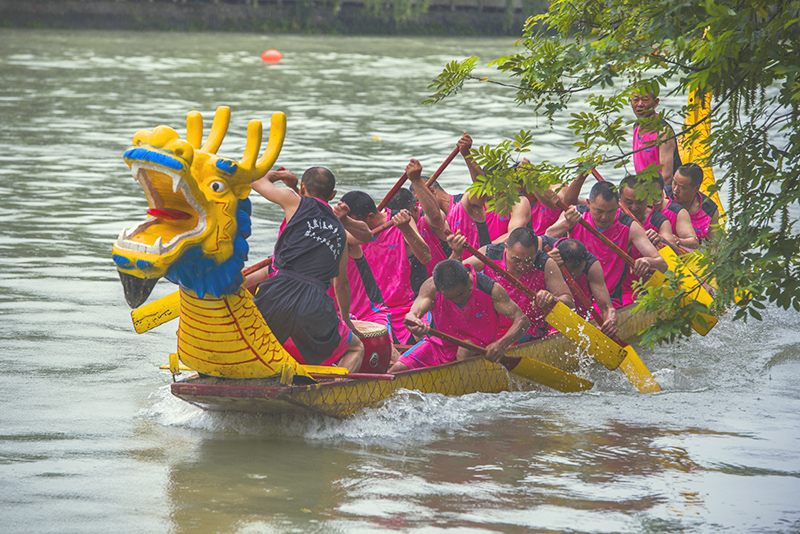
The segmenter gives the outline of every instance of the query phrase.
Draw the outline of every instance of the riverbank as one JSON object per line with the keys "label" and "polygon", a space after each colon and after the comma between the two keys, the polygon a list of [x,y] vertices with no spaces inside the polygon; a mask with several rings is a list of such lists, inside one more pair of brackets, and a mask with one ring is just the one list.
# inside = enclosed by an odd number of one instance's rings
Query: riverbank
{"label": "riverbank", "polygon": [[245,4],[134,2],[86,2],[52,1],[25,2],[0,0],[0,19],[2,26],[19,28],[172,31],[196,31],[365,35],[465,35],[482,36],[519,35],[525,19],[537,8],[529,2],[519,3],[512,8],[506,8],[504,0],[492,1],[449,0],[429,3],[424,13],[416,13],[410,8],[403,14],[382,13],[377,15],[363,1],[346,2],[314,3],[307,0],[267,2],[258,2],[256,6]]}

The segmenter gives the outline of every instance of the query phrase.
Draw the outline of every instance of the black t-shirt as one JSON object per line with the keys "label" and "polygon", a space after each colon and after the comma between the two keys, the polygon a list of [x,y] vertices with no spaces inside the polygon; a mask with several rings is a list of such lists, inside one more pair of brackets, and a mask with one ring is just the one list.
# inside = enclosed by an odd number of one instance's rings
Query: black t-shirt
{"label": "black t-shirt", "polygon": [[281,233],[275,246],[274,265],[279,270],[289,270],[327,283],[339,274],[339,262],[346,243],[346,233],[343,225],[328,205],[314,198],[302,196],[297,210]]}

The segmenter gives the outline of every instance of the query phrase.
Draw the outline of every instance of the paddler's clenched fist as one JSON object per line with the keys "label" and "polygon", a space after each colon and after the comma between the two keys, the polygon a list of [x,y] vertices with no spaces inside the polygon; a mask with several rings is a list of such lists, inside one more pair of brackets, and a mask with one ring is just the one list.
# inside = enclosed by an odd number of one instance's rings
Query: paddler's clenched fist
{"label": "paddler's clenched fist", "polygon": [[333,209],[335,216],[340,219],[343,219],[348,216],[350,210],[349,206],[345,203],[340,201]]}
{"label": "paddler's clenched fist", "polygon": [[469,156],[469,153],[473,143],[472,139],[470,135],[466,133],[464,133],[457,143],[457,147],[458,147],[461,154],[465,157]]}
{"label": "paddler's clenched fist", "polygon": [[405,168],[405,172],[408,178],[412,182],[414,182],[421,179],[421,175],[422,167],[421,163],[417,160],[412,158]]}
{"label": "paddler's clenched fist", "polygon": [[408,227],[412,219],[410,213],[405,208],[399,212],[391,219],[394,226],[400,228],[404,227]]}

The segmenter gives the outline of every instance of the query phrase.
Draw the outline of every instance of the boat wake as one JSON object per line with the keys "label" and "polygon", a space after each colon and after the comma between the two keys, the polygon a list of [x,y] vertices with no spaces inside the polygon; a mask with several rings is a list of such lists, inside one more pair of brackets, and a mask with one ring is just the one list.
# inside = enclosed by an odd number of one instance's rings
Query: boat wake
{"label": "boat wake", "polygon": [[478,393],[460,396],[447,396],[439,394],[425,394],[417,391],[401,390],[380,404],[362,410],[352,418],[342,420],[316,414],[270,415],[207,411],[174,397],[168,385],[151,393],[149,406],[140,411],[139,417],[165,427],[180,428],[217,433],[229,433],[247,436],[271,436],[300,437],[310,441],[373,443],[377,444],[405,446],[409,443],[431,442],[495,419],[513,415],[517,407],[539,397],[550,397],[562,394],[534,391],[512,391],[495,394]]}

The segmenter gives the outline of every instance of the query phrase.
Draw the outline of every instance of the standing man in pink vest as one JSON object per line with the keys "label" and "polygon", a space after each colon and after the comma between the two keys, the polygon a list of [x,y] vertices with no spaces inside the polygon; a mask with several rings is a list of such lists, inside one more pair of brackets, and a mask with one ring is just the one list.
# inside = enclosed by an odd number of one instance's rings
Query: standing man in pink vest
{"label": "standing man in pink vest", "polygon": [[635,247],[641,255],[635,262],[632,275],[639,277],[648,276],[651,271],[657,269],[663,272],[667,271],[667,264],[650,241],[642,226],[619,209],[619,197],[614,185],[609,182],[598,182],[593,186],[586,206],[570,207],[547,232],[548,236],[559,238],[566,235],[583,243],[587,250],[596,256],[600,261],[609,293],[617,307],[629,304],[633,301],[633,295],[623,295],[623,285],[629,270],[625,261],[587,230],[577,223],[581,218],[593,226],[624,251],[630,253]]}
{"label": "standing man in pink vest", "polygon": [[634,123],[633,142],[633,160],[635,171],[639,173],[653,163],[663,177],[665,184],[671,185],[674,172],[681,164],[674,132],[672,128],[664,120],[659,118],[655,108],[659,103],[658,92],[658,85],[654,83],[635,88],[630,100],[631,107],[638,120]]}
{"label": "standing man in pink vest", "polygon": [[[433,276],[422,285],[420,293],[405,318],[408,329],[417,337],[428,336],[431,327],[458,338],[470,341],[487,349],[486,358],[495,363],[502,357],[506,349],[516,342],[529,328],[530,322],[523,312],[509,297],[508,293],[491,279],[454,259],[449,259],[437,264]],[[434,337],[428,337],[405,352],[389,371],[398,372],[410,369],[427,367],[464,359],[473,355],[470,351]],[[510,318],[512,325],[502,338],[497,339],[500,315]],[[432,311],[432,325],[427,324],[420,319]]]}

